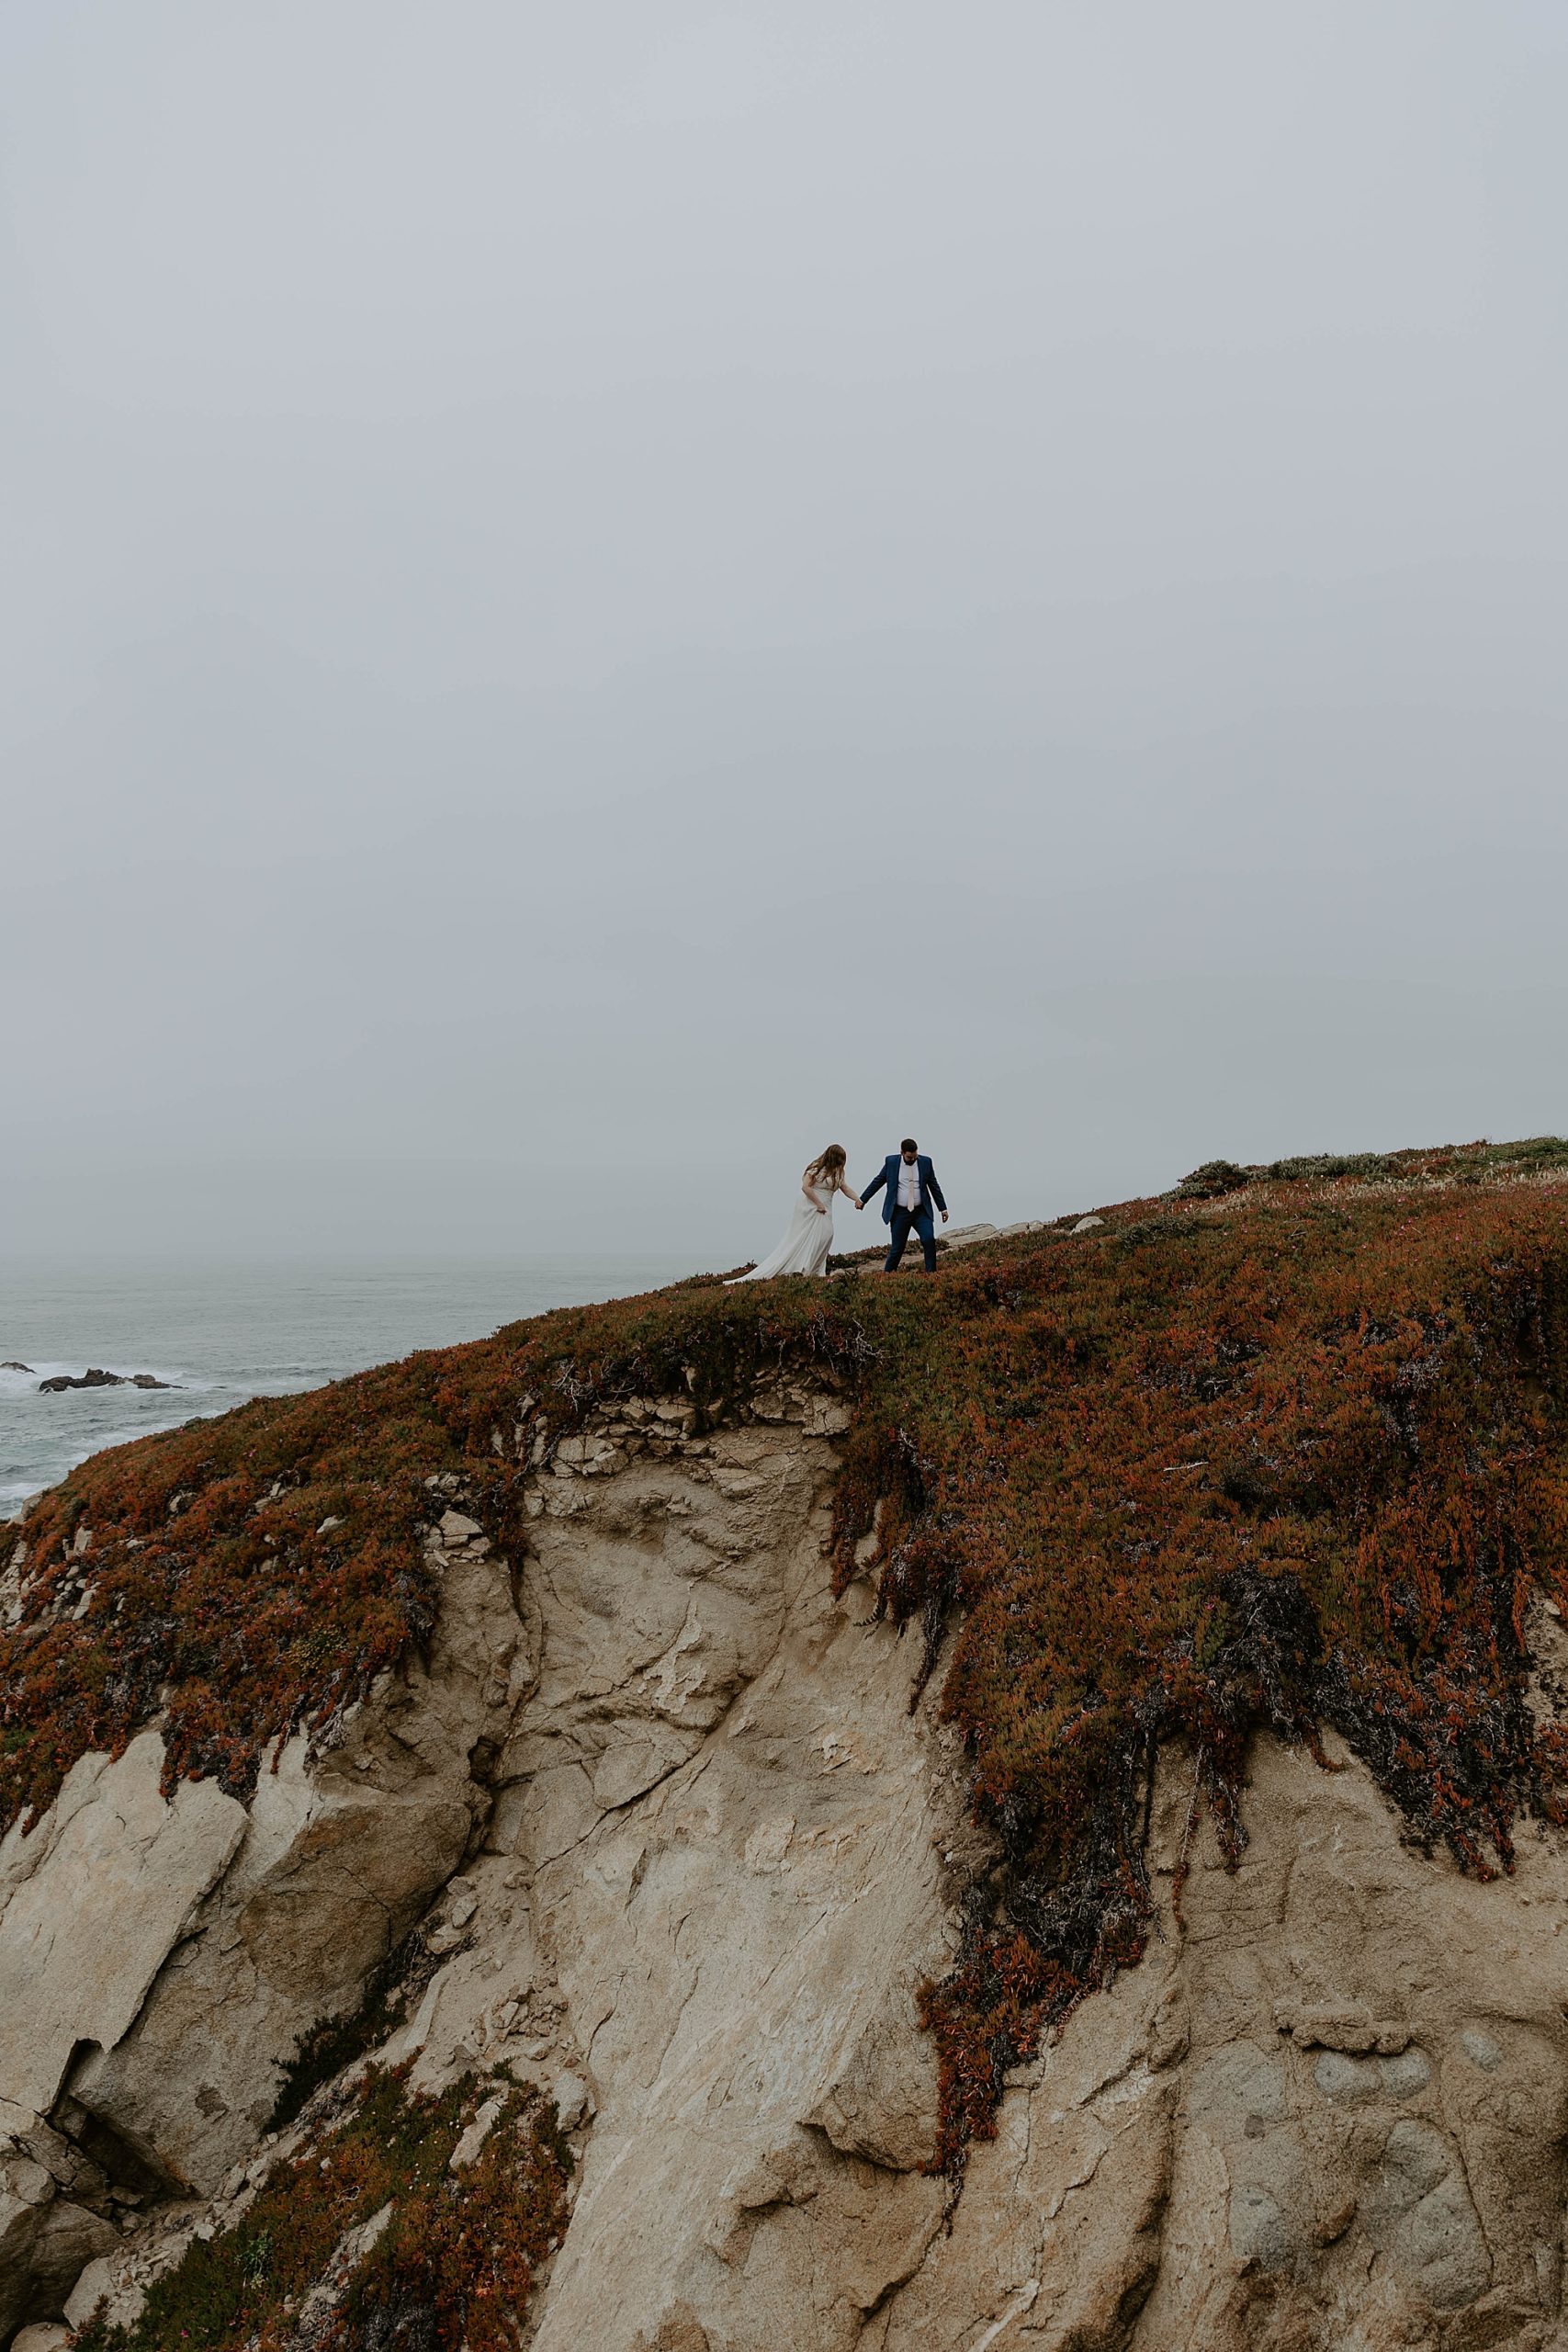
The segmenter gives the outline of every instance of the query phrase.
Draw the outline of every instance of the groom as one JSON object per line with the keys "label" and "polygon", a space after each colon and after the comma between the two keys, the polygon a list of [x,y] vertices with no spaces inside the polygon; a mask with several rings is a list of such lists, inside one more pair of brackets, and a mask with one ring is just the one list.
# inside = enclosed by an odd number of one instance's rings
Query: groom
{"label": "groom", "polygon": [[936,1265],[935,1236],[931,1205],[933,1200],[944,1224],[949,1220],[946,1204],[930,1157],[919,1152],[915,1139],[905,1137],[898,1154],[887,1156],[880,1173],[865,1186],[860,1205],[881,1187],[886,1187],[883,1218],[890,1227],[890,1244],[883,1271],[890,1274],[898,1269],[911,1229],[919,1235],[927,1274],[934,1272]]}

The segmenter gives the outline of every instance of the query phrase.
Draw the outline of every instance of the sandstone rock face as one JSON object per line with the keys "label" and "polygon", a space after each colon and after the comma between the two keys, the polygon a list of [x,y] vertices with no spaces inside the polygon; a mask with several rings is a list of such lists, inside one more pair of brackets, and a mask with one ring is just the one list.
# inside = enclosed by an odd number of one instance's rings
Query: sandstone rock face
{"label": "sandstone rock face", "polygon": [[[946,2344],[1212,2347],[1560,2346],[1568,2043],[1562,2015],[1568,1871],[1560,1846],[1526,1836],[1516,1882],[1484,1886],[1404,1849],[1384,1801],[1353,1760],[1330,1776],[1309,1758],[1259,1742],[1247,1815],[1253,1843],[1234,1875],[1202,1838],[1178,1919],[1162,1905],[1163,1939],[1006,2092],[997,2143],[976,2152],[953,2229],[866,2339],[884,2352]],[[1167,1889],[1180,1842],[1186,1792],[1173,1770],[1156,1830]]]}
{"label": "sandstone rock face", "polygon": [[85,2265],[118,2242],[116,2229],[104,2213],[91,2210],[70,2193],[69,2186],[28,2151],[38,2132],[37,2118],[17,2118],[21,2130],[14,2134],[7,2129],[0,2144],[0,2336],[8,2341],[17,2326],[39,2308],[58,2312]]}
{"label": "sandstone rock face", "polygon": [[0,2342],[18,2320],[55,2317],[84,2265],[111,2247],[140,2204],[190,2188],[209,2193],[258,2143],[298,2036],[323,2015],[354,2004],[365,1975],[429,1905],[485,1821],[491,1797],[471,1769],[488,1729],[501,1735],[510,1718],[507,1676],[524,1633],[513,1606],[510,1571],[477,1531],[433,1533],[444,1575],[445,1607],[430,1667],[396,1679],[355,1715],[341,1746],[311,1761],[302,1739],[290,1745],[248,1809],[209,1782],[183,1782],[167,1802],[158,1792],[163,1742],[149,1731],[115,1761],[91,1755],[75,1766],[50,1815],[27,1836],[16,1827],[0,1849]]}
{"label": "sandstone rock face", "polygon": [[630,1465],[606,1485],[548,1496],[537,1539],[545,1626],[539,1690],[503,1769],[520,1772],[513,1854],[528,1867],[537,1943],[597,2101],[573,2222],[545,2305],[538,2352],[700,2326],[739,2347],[778,2343],[781,2321],[817,2329],[798,2340],[853,2344],[870,2310],[917,2267],[941,2222],[941,2187],[908,2168],[929,2146],[935,2105],[931,2055],[914,2030],[912,1984],[946,1958],[936,1835],[954,1813],[951,1765],[908,1710],[908,1668],[887,1630],[867,1631],[864,1590],[846,1607],[829,1599],[820,1547],[831,1447],[792,1426],[717,1434],[700,1456]]}
{"label": "sandstone rock face", "polygon": [[472,1771],[487,1735],[493,1748],[508,1722],[509,1676],[524,1633],[513,1606],[510,1571],[471,1521],[462,1521],[432,1539],[444,1568],[444,1606],[432,1665],[389,1683],[354,1720],[342,1744],[312,1761],[302,1737],[285,1750],[276,1772],[264,1770],[238,1850],[182,1941],[173,1940],[156,1986],[128,2031],[82,2053],[67,2085],[68,2093],[176,2183],[211,2191],[254,2146],[277,2094],[277,2063],[319,2018],[353,2006],[366,1975],[400,1940],[455,1871],[488,1813],[490,1797]]}
{"label": "sandstone rock face", "polygon": [[[527,1555],[502,1564],[455,1496],[432,1501],[445,1603],[431,1667],[387,1682],[325,1757],[290,1747],[247,1809],[200,1785],[157,1796],[157,1738],[78,1766],[49,1822],[0,1852],[0,2331],[86,2313],[103,2294],[120,2316],[190,2237],[233,2216],[275,2154],[260,2145],[284,2057],[304,2025],[351,2004],[366,1972],[421,1920],[422,1988],[380,2055],[427,2086],[502,2064],[547,2090],[579,2156],[571,2224],[534,2299],[536,2352],[1236,2352],[1568,2350],[1559,2321],[1568,2179],[1568,1849],[1526,1828],[1515,1878],[1483,1886],[1412,1851],[1365,1772],[1259,1744],[1247,1809],[1251,1845],[1234,1874],[1201,1830],[1178,1918],[1169,1894],[1183,1838],[1190,1759],[1169,1758],[1153,1822],[1159,1924],[1144,1962],[1072,2018],[1060,2042],[1009,2081],[995,2141],[976,2148],[955,2211],[920,2167],[934,2138],[936,2082],[916,1994],[955,1948],[954,1904],[984,1852],[966,1821],[964,1766],[930,1697],[909,1713],[913,1653],[871,1618],[867,1584],[832,1601],[821,1549],[844,1408],[831,1394],[785,1384],[759,1394],[738,1424],[703,1435],[679,1399],[626,1404],[534,1464]],[[457,2164],[473,2155],[500,2102],[479,2110]]]}
{"label": "sandstone rock face", "polygon": [[245,1809],[210,1782],[184,1782],[168,1804],[159,1794],[164,1743],[151,1731],[139,1737],[117,1761],[89,1754],[74,1766],[48,1820],[29,1835],[14,1826],[0,1850],[0,2098],[45,2114],[53,2107],[79,2042],[111,2047],[128,2031],[167,1954],[184,1933],[199,1903],[224,1871],[245,1831]]}

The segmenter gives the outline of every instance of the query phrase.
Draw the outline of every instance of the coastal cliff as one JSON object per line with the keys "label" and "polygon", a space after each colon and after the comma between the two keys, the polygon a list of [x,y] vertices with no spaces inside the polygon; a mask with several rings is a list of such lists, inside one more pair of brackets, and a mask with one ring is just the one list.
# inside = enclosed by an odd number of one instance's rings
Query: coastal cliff
{"label": "coastal cliff", "polygon": [[1247,1170],[1215,1163],[1166,1198],[970,1243],[924,1277],[674,1291],[569,1314],[96,1457],[7,1535],[0,1865],[0,2342],[141,2352],[176,2346],[638,2352],[1098,2352],[1098,2347],[1561,2346],[1568,2118],[1568,1638],[1567,1148],[1551,1142]]}

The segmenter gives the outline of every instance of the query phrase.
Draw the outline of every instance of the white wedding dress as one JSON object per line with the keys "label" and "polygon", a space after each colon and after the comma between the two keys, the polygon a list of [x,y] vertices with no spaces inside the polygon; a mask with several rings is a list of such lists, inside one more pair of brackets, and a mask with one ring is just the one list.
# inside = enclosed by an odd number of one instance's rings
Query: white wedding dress
{"label": "white wedding dress", "polygon": [[797,1195],[794,1214],[785,1235],[771,1255],[737,1282],[763,1280],[784,1274],[823,1276],[833,1238],[833,1193],[823,1180],[813,1188],[827,1204],[826,1214],[821,1213],[801,1193]]}

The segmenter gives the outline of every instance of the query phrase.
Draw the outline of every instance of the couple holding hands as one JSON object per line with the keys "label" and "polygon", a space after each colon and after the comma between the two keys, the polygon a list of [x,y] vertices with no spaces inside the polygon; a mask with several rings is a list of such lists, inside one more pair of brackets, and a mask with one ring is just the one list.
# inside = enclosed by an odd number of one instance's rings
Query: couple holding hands
{"label": "couple holding hands", "polygon": [[930,1157],[920,1152],[913,1137],[905,1137],[897,1153],[891,1154],[860,1196],[845,1182],[846,1154],[841,1145],[830,1145],[803,1171],[800,1198],[784,1238],[771,1255],[739,1281],[758,1281],[784,1274],[824,1275],[833,1237],[832,1204],[835,1193],[843,1193],[859,1211],[879,1188],[886,1192],[882,1215],[891,1232],[884,1272],[897,1271],[912,1230],[919,1236],[927,1273],[935,1272],[936,1257],[932,1204],[946,1224],[947,1207]]}

